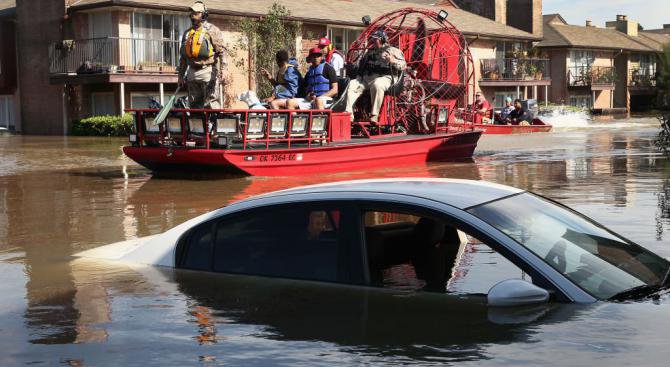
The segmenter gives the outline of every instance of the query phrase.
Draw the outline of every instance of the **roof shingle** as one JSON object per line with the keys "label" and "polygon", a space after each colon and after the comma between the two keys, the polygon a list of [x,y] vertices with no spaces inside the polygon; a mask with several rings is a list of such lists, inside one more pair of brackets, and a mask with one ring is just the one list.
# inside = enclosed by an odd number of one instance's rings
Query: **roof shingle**
{"label": "roof shingle", "polygon": [[663,44],[670,43],[670,37],[662,35],[645,32],[639,32],[638,36],[633,37],[613,29],[594,27],[577,26],[566,24],[557,20],[557,16],[553,14],[544,16],[544,39],[536,46],[541,47],[569,47],[603,49],[622,50],[644,52],[654,52],[662,50]]}
{"label": "roof shingle", "polygon": [[[432,5],[415,3],[410,1],[380,0],[371,1],[367,0],[309,0],[309,6],[305,6],[305,2],[284,0],[206,0],[210,12],[231,15],[260,16],[266,14],[271,5],[276,2],[290,10],[292,16],[298,20],[307,22],[361,26],[361,18],[365,15],[370,15],[373,19],[383,14],[406,7],[416,7],[434,9],[445,8]],[[458,8],[446,5],[449,15],[449,19],[463,34],[502,38],[536,40],[541,38],[529,33],[491,20]],[[78,0],[70,4],[73,10],[113,5],[159,8],[165,8],[186,11],[191,1],[177,0]]]}

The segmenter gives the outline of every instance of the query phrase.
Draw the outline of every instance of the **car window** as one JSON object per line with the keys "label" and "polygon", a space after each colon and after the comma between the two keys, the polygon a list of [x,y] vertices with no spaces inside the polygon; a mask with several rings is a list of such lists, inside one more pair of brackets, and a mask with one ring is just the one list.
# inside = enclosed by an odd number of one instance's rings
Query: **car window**
{"label": "car window", "polygon": [[532,282],[518,267],[483,243],[457,229],[440,218],[426,216],[405,211],[368,210],[362,212],[365,235],[365,245],[371,284],[376,286],[409,291],[419,291],[470,293],[486,294],[491,287],[502,280],[517,278],[522,278]]}
{"label": "car window", "polygon": [[520,243],[596,298],[607,299],[627,290],[644,285],[656,285],[662,282],[669,266],[667,261],[644,249],[610,232],[603,227],[568,209],[529,193],[524,193],[468,209],[472,214],[489,223]]}
{"label": "car window", "polygon": [[360,241],[356,241],[357,225],[353,210],[331,205],[293,204],[247,211],[213,221],[194,228],[187,237],[180,252],[182,257],[177,262],[178,266],[185,268],[220,272],[338,282],[361,283],[363,278],[362,257]]}
{"label": "car window", "polygon": [[451,277],[447,284],[447,288],[448,292],[467,294],[486,294],[493,286],[501,281],[509,279],[522,279],[532,283],[532,277],[524,272],[510,261],[483,242],[469,235],[465,235],[465,241],[462,243],[460,251],[452,270]]}
{"label": "car window", "polygon": [[198,270],[210,270],[212,261],[212,251],[213,247],[212,238],[212,231],[213,227],[212,223],[205,223],[189,233],[186,240],[187,245],[181,262],[183,268]]}

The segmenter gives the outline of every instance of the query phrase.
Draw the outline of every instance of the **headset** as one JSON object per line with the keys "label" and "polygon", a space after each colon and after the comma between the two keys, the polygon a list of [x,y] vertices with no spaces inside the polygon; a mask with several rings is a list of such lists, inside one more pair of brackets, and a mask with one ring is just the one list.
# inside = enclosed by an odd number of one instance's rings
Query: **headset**
{"label": "headset", "polygon": [[195,1],[194,4],[202,4],[203,8],[204,8],[203,15],[203,20],[207,20],[209,15],[209,12],[207,7],[203,1],[197,0],[199,1]]}

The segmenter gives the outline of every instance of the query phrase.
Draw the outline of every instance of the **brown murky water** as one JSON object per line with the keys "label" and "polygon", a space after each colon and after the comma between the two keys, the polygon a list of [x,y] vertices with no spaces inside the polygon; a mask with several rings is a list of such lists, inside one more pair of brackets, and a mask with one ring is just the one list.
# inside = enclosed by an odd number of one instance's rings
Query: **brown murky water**
{"label": "brown murky water", "polygon": [[[0,366],[28,364],[78,366],[127,365],[317,365],[382,363],[386,365],[443,363],[564,365],[607,364],[668,365],[669,302],[621,304],[600,303],[588,306],[552,305],[513,311],[489,310],[478,301],[425,294],[407,295],[310,283],[73,261],[71,255],[96,246],[160,232],[197,215],[251,195],[303,184],[358,178],[406,176],[481,179],[528,189],[561,201],[665,257],[670,257],[670,163],[652,147],[658,124],[655,120],[642,118],[562,127],[551,133],[526,136],[484,136],[473,162],[437,164],[380,171],[297,178],[204,177],[156,178],[121,155],[122,139],[27,137],[0,137]],[[472,269],[490,267],[497,261],[484,254],[464,264]]]}

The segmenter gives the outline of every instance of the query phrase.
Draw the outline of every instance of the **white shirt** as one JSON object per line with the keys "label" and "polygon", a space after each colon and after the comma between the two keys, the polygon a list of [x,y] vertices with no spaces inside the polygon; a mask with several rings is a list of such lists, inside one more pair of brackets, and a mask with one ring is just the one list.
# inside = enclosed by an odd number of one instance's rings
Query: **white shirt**
{"label": "white shirt", "polygon": [[336,74],[338,77],[342,77],[345,62],[343,57],[339,54],[337,53],[333,53],[331,60],[329,64],[335,69]]}

